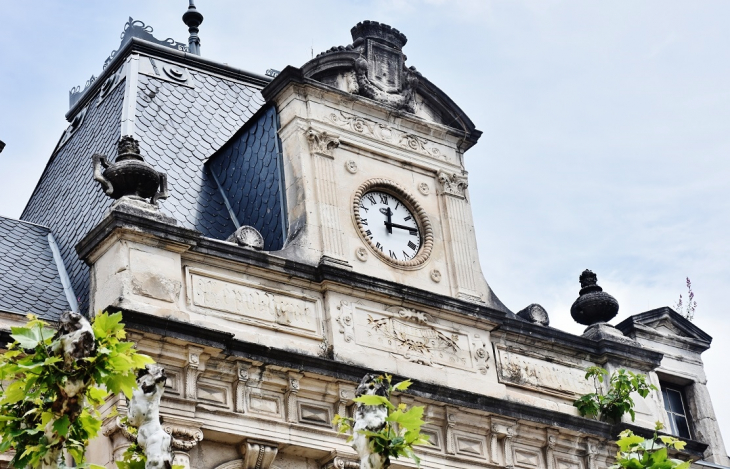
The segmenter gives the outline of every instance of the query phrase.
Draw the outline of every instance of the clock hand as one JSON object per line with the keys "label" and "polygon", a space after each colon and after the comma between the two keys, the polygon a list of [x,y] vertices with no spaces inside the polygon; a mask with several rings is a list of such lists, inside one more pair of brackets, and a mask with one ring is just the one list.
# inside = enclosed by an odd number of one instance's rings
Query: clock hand
{"label": "clock hand", "polygon": [[392,233],[392,228],[397,228],[407,230],[412,234],[417,233],[417,228],[387,222],[383,222],[389,230],[389,233]]}
{"label": "clock hand", "polygon": [[391,224],[392,218],[392,211],[389,206],[386,211],[382,208],[380,209],[382,214],[383,212],[387,217],[387,221],[384,222],[385,225],[389,234],[392,234],[392,222]]}

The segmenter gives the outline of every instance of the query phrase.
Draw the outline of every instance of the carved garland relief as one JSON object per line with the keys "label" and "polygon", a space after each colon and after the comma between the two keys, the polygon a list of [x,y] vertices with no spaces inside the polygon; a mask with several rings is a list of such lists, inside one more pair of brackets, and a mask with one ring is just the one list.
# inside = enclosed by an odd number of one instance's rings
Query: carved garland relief
{"label": "carved garland relief", "polygon": [[448,156],[444,153],[432,142],[411,133],[408,133],[388,125],[354,115],[349,115],[339,110],[339,115],[335,113],[331,113],[325,118],[336,125],[399,147],[410,150],[423,155],[442,160],[449,160]]}

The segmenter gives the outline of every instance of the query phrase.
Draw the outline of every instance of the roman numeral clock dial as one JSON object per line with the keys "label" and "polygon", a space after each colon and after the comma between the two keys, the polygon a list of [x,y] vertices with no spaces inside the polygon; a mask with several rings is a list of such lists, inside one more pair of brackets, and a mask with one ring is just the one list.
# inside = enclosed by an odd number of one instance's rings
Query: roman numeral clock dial
{"label": "roman numeral clock dial", "polygon": [[373,187],[361,187],[356,194],[354,207],[356,223],[365,242],[381,259],[392,265],[399,267],[417,267],[424,263],[430,253],[432,244],[431,225],[415,199],[394,183],[388,185],[382,183]]}

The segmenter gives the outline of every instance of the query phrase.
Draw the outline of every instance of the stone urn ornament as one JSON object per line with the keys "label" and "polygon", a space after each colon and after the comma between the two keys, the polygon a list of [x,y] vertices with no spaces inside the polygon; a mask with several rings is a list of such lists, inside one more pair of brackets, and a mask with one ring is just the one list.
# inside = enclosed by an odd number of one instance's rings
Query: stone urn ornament
{"label": "stone urn ornament", "polygon": [[587,269],[580,275],[579,280],[582,287],[577,298],[571,307],[571,315],[576,322],[583,325],[590,326],[600,323],[606,323],[612,319],[617,315],[619,308],[618,301],[611,295],[603,291],[601,287],[597,285],[597,274]]}
{"label": "stone urn ornament", "polygon": [[122,136],[117,145],[117,157],[114,163],[110,163],[105,156],[97,153],[92,156],[94,178],[102,187],[107,195],[114,199],[124,198],[144,202],[150,199],[150,204],[156,206],[158,201],[169,197],[166,174],[157,171],[150,165],[144,161],[139,149],[139,143],[133,136]]}

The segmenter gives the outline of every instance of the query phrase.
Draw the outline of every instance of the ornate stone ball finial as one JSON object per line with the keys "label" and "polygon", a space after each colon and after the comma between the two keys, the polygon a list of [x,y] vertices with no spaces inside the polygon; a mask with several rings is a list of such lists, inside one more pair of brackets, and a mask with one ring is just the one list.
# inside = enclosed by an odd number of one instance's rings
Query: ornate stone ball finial
{"label": "ornate stone ball finial", "polygon": [[151,204],[156,205],[157,201],[168,197],[167,178],[165,174],[157,171],[144,160],[140,153],[138,141],[131,136],[123,136],[117,144],[118,155],[114,163],[109,163],[104,155],[94,154],[92,158],[94,173],[94,179],[99,182],[107,195],[115,200],[124,197],[143,202],[151,198]]}
{"label": "ornate stone ball finial", "polygon": [[581,286],[580,295],[575,301],[571,308],[571,315],[576,322],[588,326],[609,321],[617,315],[619,309],[619,305],[616,299],[597,285],[597,275],[593,272],[586,269],[579,278]]}
{"label": "ornate stone ball finial", "polygon": [[204,18],[202,14],[198,12],[194,4],[194,0],[189,0],[189,7],[182,17],[183,22],[188,26],[190,35],[188,42],[188,52],[196,55],[200,55],[200,39],[198,35],[200,29],[198,29]]}

